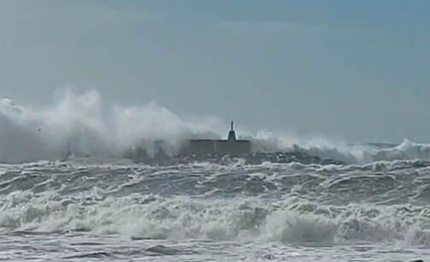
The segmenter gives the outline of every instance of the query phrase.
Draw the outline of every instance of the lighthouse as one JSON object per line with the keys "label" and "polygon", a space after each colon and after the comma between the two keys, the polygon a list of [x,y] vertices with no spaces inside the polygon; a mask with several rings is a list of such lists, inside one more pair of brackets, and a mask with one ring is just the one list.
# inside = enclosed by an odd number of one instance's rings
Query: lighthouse
{"label": "lighthouse", "polygon": [[228,136],[227,140],[230,141],[236,141],[236,135],[234,129],[234,123],[235,122],[231,121],[231,129],[228,135]]}

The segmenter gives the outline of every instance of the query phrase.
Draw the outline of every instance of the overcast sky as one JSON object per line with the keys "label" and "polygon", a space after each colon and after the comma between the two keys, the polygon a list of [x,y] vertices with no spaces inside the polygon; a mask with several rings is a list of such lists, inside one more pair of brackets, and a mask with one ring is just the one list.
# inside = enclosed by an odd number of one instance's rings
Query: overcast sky
{"label": "overcast sky", "polygon": [[421,142],[430,142],[430,15],[430,2],[423,0],[405,1],[397,0],[336,0],[222,1],[168,1],[118,0],[114,1],[0,0],[0,96],[37,103],[52,102],[54,91],[69,85],[79,92],[94,88],[98,89],[106,101],[125,105],[142,104],[154,101],[179,115],[214,116],[228,119],[233,118],[241,124],[254,130],[291,131],[301,134],[320,134],[328,136],[341,136],[353,141],[370,141],[380,140],[398,142],[406,138]]}

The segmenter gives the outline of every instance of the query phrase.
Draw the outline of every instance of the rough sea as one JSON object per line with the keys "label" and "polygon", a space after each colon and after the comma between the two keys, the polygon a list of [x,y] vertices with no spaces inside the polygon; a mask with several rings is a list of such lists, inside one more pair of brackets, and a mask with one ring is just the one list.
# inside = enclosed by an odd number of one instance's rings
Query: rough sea
{"label": "rough sea", "polygon": [[[162,135],[183,134],[191,125],[185,127],[170,113],[155,106],[139,108],[116,108],[115,118],[107,120],[100,108],[98,95],[92,93],[81,96],[70,94],[55,106],[40,109],[18,106],[6,99],[0,103],[0,213],[0,260],[9,261],[324,261],[410,261],[420,259],[430,262],[430,146],[407,141],[391,148],[350,147],[327,143],[303,147],[307,153],[339,160],[342,164],[271,163],[248,164],[240,159],[232,159],[223,164],[200,162],[166,165],[135,163],[115,155],[122,145],[132,145],[139,134],[151,135],[145,127],[170,123]],[[268,146],[289,147],[278,140],[259,137],[257,143]],[[74,157],[62,162],[65,137],[69,151],[71,145]]]}

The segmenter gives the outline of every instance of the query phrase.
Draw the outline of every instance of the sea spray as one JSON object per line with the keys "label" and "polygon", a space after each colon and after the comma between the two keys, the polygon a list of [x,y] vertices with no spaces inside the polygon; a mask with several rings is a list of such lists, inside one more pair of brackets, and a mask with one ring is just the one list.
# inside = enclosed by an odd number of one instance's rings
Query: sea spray
{"label": "sea spray", "polygon": [[[217,139],[225,137],[227,128],[226,121],[212,117],[181,117],[154,102],[142,105],[121,106],[117,104],[109,105],[103,102],[100,93],[94,89],[81,94],[77,94],[70,90],[66,90],[52,105],[39,106],[18,104],[11,100],[6,98],[0,100],[0,163],[16,163],[43,160],[67,160],[70,156],[81,157],[112,157],[121,158],[130,149],[137,146],[143,146],[150,155],[155,153],[153,146],[156,141],[162,140],[166,146],[165,150],[168,155],[175,155],[186,140],[193,138],[204,138]],[[380,148],[364,143],[351,145],[340,139],[329,139],[318,136],[299,136],[286,132],[250,131],[245,127],[241,127],[239,133],[239,137],[251,140],[253,152],[291,152],[298,151],[325,159],[332,159],[351,164],[360,164],[383,160],[422,159],[430,159],[430,146],[425,144],[419,144],[406,140],[401,145],[390,148]]]}

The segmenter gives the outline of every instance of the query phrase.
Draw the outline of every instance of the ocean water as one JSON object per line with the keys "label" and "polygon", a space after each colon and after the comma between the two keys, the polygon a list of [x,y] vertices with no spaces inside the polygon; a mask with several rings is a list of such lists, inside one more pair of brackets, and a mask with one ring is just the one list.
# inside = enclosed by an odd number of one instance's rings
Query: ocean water
{"label": "ocean water", "polygon": [[24,164],[2,165],[0,169],[0,259],[10,261],[198,261],[410,261],[414,259],[430,260],[430,209],[428,205],[430,194],[430,162],[421,160],[370,163],[363,165],[348,165],[330,166],[264,163],[260,165],[245,165],[239,160],[228,165],[197,163],[169,166],[153,166],[111,161],[92,163],[88,160],[67,162],[45,161]]}
{"label": "ocean water", "polygon": [[363,143],[352,145],[344,141],[320,138],[304,138],[279,133],[261,132],[253,133],[239,127],[238,133],[252,140],[254,150],[273,151],[289,151],[296,145],[307,154],[339,160],[344,164],[332,165],[304,164],[299,162],[250,165],[241,159],[232,159],[221,164],[198,162],[166,166],[138,164],[123,158],[123,152],[131,146],[159,139],[167,140],[172,154],[185,137],[222,137],[229,126],[221,124],[219,120],[210,118],[187,120],[156,104],[137,106],[106,106],[98,93],[90,91],[79,96],[70,91],[50,105],[38,106],[21,104],[8,99],[0,99],[0,260],[11,261],[329,261],[408,261],[419,259],[430,261],[430,145],[416,143],[406,140],[398,146],[378,147]]}

